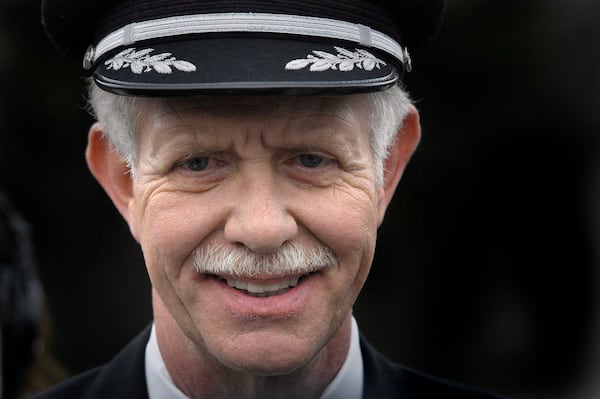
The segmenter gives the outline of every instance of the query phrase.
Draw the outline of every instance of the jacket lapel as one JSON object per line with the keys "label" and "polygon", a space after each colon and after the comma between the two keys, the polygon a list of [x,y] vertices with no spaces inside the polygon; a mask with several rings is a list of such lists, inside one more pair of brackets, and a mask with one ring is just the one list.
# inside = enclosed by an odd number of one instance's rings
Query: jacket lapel
{"label": "jacket lapel", "polygon": [[101,370],[86,393],[84,399],[129,399],[133,398],[138,399],[148,399],[148,396],[145,373],[145,350],[150,334],[150,326],[149,326],[132,341],[109,363]]}

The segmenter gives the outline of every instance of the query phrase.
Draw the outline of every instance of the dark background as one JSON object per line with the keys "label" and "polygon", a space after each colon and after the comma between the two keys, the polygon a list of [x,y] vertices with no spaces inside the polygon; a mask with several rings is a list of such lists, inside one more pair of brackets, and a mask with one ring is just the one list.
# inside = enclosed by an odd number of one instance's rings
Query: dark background
{"label": "dark background", "polygon": [[[415,71],[407,76],[408,88],[422,113],[423,141],[402,182],[380,233],[379,250],[370,279],[355,308],[361,330],[393,359],[435,374],[488,388],[516,398],[596,398],[600,396],[600,348],[598,304],[600,221],[600,1],[554,0],[508,1],[450,0],[446,20],[439,40],[426,58],[415,61]],[[80,66],[69,64],[50,47],[41,30],[37,1],[0,0],[0,188],[9,196],[33,228],[39,272],[45,288],[54,334],[48,348],[67,370],[74,373],[106,361],[151,320],[149,285],[139,250],[112,204],[87,172],[83,155],[90,118],[85,111]]]}

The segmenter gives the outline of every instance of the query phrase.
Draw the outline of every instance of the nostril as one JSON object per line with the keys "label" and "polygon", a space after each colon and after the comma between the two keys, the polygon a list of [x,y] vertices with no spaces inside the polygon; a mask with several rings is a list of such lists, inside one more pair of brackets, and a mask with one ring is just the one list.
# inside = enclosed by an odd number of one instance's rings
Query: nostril
{"label": "nostril", "polygon": [[270,253],[275,252],[285,243],[294,239],[298,232],[298,228],[295,218],[286,212],[282,211],[271,211],[269,212],[237,212],[231,215],[226,222],[224,228],[224,233],[225,237],[229,242],[242,245],[257,253]]}

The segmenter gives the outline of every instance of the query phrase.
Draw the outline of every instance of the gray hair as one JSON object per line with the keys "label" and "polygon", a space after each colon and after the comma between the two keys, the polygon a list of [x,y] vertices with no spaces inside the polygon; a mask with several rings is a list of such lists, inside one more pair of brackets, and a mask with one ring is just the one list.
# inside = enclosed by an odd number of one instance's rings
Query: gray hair
{"label": "gray hair", "polygon": [[[143,97],[125,96],[113,94],[101,89],[90,79],[88,97],[88,106],[91,113],[102,126],[103,131],[115,151],[124,159],[131,171],[131,175],[135,177],[135,167],[138,153],[135,126]],[[398,132],[410,110],[411,101],[406,91],[398,84],[387,90],[366,94],[371,110],[370,120],[371,124],[371,148],[376,164],[376,176],[378,185],[383,185],[384,164],[389,154],[389,150],[394,143]]]}

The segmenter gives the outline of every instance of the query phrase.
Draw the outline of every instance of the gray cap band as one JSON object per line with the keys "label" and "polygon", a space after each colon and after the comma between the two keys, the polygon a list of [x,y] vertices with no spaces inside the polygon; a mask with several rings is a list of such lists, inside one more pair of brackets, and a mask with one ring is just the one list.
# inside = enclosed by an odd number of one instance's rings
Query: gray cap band
{"label": "gray cap band", "polygon": [[406,64],[405,53],[399,43],[387,35],[363,25],[337,20],[325,18],[282,14],[260,13],[215,13],[168,17],[129,24],[109,34],[101,40],[95,48],[94,57],[94,63],[104,54],[118,47],[130,45],[140,41],[170,36],[206,33],[239,32],[270,33],[306,36],[323,37],[354,42],[364,46],[375,48],[388,53],[402,63]]}

